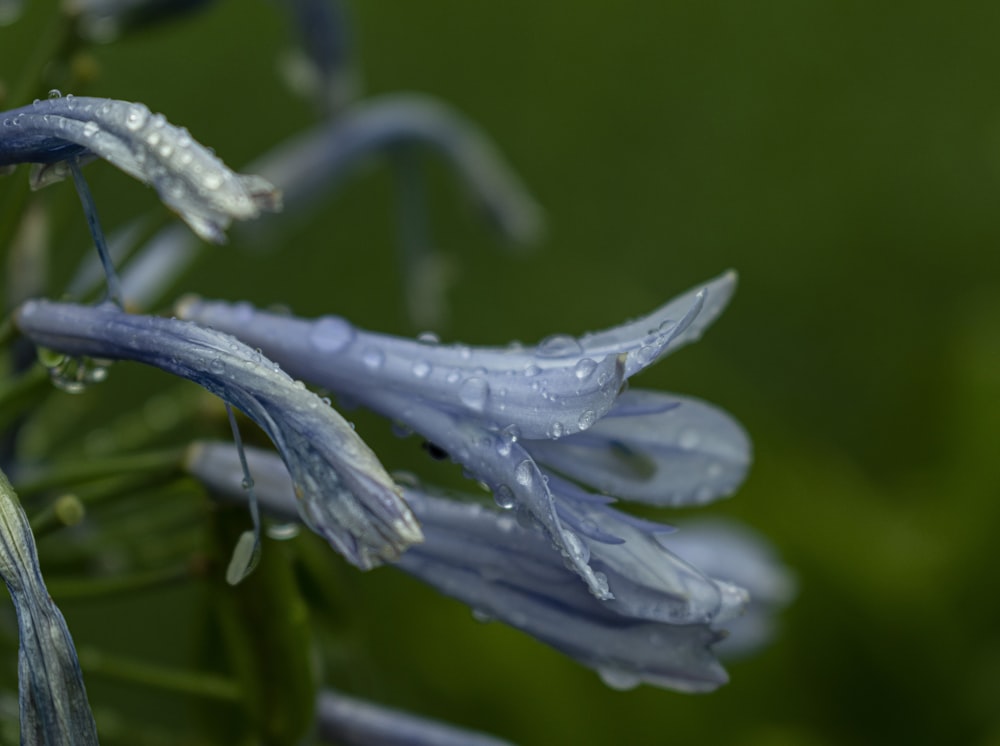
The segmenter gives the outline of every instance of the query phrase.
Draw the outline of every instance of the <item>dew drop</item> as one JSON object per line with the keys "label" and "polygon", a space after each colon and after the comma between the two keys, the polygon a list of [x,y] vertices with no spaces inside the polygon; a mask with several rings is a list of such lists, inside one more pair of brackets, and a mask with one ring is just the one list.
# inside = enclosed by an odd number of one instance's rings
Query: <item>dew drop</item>
{"label": "dew drop", "polygon": [[619,669],[609,668],[599,668],[598,673],[602,681],[610,688],[622,691],[632,689],[638,686],[642,682],[637,674]]}
{"label": "dew drop", "polygon": [[58,89],[50,89],[47,95],[49,99],[57,99],[62,97],[62,92]]}
{"label": "dew drop", "polygon": [[269,525],[266,530],[266,535],[270,538],[275,540],[284,541],[292,539],[299,535],[301,527],[297,522],[289,522],[287,523]]}
{"label": "dew drop", "polygon": [[641,365],[647,365],[651,363],[655,357],[657,352],[657,347],[653,345],[643,345],[635,354],[637,359]]}
{"label": "dew drop", "polygon": [[578,426],[581,431],[586,430],[593,426],[596,421],[596,413],[592,410],[584,410],[580,415],[578,419]]}
{"label": "dew drop", "polygon": [[225,365],[223,361],[219,358],[214,358],[209,365],[210,371],[214,374],[221,375],[225,370]]}
{"label": "dew drop", "polygon": [[576,365],[574,369],[575,376],[580,380],[586,380],[594,373],[598,366],[598,365],[592,358],[582,358]]}
{"label": "dew drop", "polygon": [[480,412],[485,409],[490,393],[489,385],[486,380],[476,377],[470,377],[463,382],[459,389],[459,398],[462,403],[474,411]]}
{"label": "dew drop", "polygon": [[333,354],[343,349],[355,338],[355,332],[353,326],[343,318],[336,316],[324,316],[313,322],[310,326],[308,337],[312,348],[322,354]]}
{"label": "dew drop", "polygon": [[578,340],[568,335],[560,334],[556,334],[545,338],[540,342],[536,348],[536,354],[541,357],[559,358],[582,354],[583,350]]}
{"label": "dew drop", "polygon": [[571,558],[577,561],[585,564],[589,562],[590,556],[590,551],[588,546],[573,532],[566,530],[562,534],[562,538],[566,548]]}
{"label": "dew drop", "polygon": [[365,366],[372,370],[376,370],[380,368],[384,361],[384,353],[377,348],[369,347],[364,352],[362,356],[362,361]]}
{"label": "dew drop", "polygon": [[136,104],[130,106],[125,118],[125,125],[128,130],[133,131],[139,130],[146,122],[149,115],[149,110],[144,106]]}
{"label": "dew drop", "polygon": [[440,338],[434,332],[426,331],[421,333],[417,336],[417,340],[420,344],[431,345],[436,345],[440,343]]}
{"label": "dew drop", "polygon": [[549,428],[547,433],[549,438],[554,440],[561,438],[564,434],[564,426],[559,422],[553,422]]}
{"label": "dew drop", "polygon": [[412,372],[415,377],[419,379],[424,379],[431,373],[431,365],[425,361],[416,361],[412,367]]}
{"label": "dew drop", "polygon": [[512,509],[515,504],[515,500],[513,492],[509,486],[505,485],[501,485],[494,491],[494,501],[499,508],[506,510]]}
{"label": "dew drop", "polygon": [[531,460],[525,459],[519,463],[515,470],[515,478],[518,483],[523,486],[530,486],[533,480],[534,469],[534,465]]}
{"label": "dew drop", "polygon": [[692,429],[685,429],[679,434],[678,443],[681,448],[685,450],[691,450],[695,448],[699,445],[700,439],[698,432]]}
{"label": "dew drop", "polygon": [[524,372],[525,377],[535,377],[541,373],[541,369],[538,365],[530,364],[525,367]]}

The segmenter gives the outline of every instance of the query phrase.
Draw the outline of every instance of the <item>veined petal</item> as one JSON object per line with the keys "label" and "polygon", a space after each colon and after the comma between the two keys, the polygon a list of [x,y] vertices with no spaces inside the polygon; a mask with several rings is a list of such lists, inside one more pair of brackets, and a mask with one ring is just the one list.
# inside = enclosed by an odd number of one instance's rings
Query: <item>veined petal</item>
{"label": "veined petal", "polygon": [[244,220],[257,217],[261,212],[280,209],[280,194],[262,177],[235,174],[210,151],[192,139],[187,130],[169,124],[161,114],[152,114],[144,104],[108,99],[66,96],[42,101],[0,114],[0,166],[21,163],[48,164],[35,177],[36,187],[64,177],[67,171],[58,165],[70,158],[100,157],[142,182],[153,186],[164,203],[178,214],[203,239],[216,243],[225,242],[224,231],[233,219]]}
{"label": "veined petal", "polygon": [[587,431],[571,435],[558,441],[536,440],[524,442],[525,447],[540,462],[558,472],[610,495],[660,506],[681,506],[704,503],[733,493],[743,480],[751,462],[751,445],[742,427],[721,410],[696,399],[663,393],[633,389],[622,394],[610,412]]}
{"label": "veined petal", "polygon": [[698,340],[706,328],[721,314],[735,290],[736,272],[729,271],[691,290],[672,300],[653,312],[633,321],[604,331],[587,334],[578,339],[584,354],[592,356],[627,353],[626,379],[661,358],[687,344]]}
{"label": "veined petal", "polygon": [[[461,415],[496,430],[514,424],[524,438],[550,438],[587,429],[611,408],[623,381],[623,361],[615,352],[596,358],[565,352],[557,339],[534,348],[495,348],[423,343],[360,330],[341,317],[327,316],[311,321],[259,311],[248,305],[187,299],[177,307],[177,315],[232,333],[251,345],[263,348],[296,376],[358,399],[366,398],[367,390],[389,390]],[[382,411],[391,418],[399,415]]]}
{"label": "veined petal", "polygon": [[94,745],[98,743],[96,728],[89,706],[83,680],[72,639],[61,612],[48,594],[40,572],[34,540],[26,517],[6,476],[0,473],[0,574],[7,586],[16,609],[19,635],[19,675],[21,743],[42,746],[61,746],[65,744]]}
{"label": "veined petal", "polygon": [[191,380],[238,408],[257,423],[275,443],[293,479],[303,518],[354,564],[364,569],[395,558],[410,544],[421,540],[421,531],[394,484],[372,452],[337,412],[267,359],[229,335],[188,322],[126,313],[107,305],[95,307],[30,300],[17,311],[17,326],[37,344],[68,354],[138,361]]}
{"label": "veined petal", "polygon": [[[524,631],[599,672],[608,684],[623,689],[643,683],[684,691],[710,691],[728,680],[710,648],[723,636],[706,624],[670,624],[636,618],[588,593],[538,530],[521,527],[513,516],[477,505],[435,497],[408,487],[405,496],[424,527],[426,542],[411,548],[399,559],[397,566],[475,609],[483,617],[499,620]],[[238,461],[229,449],[213,444],[197,444],[190,459],[201,479],[212,473],[224,476],[209,480],[231,499],[246,499],[239,487]],[[290,492],[273,456],[251,448],[246,453],[256,473],[273,476],[261,479],[258,496],[264,509],[286,517],[292,514]]]}
{"label": "veined petal", "polygon": [[[668,550],[665,535],[673,536],[671,527],[645,525],[607,505],[575,499],[573,485],[547,474],[548,485],[555,498],[557,511],[564,522],[580,527],[570,540],[594,571],[607,579],[607,585],[613,597],[605,600],[608,607],[627,617],[676,624],[722,624],[740,615],[748,602],[746,591],[731,582],[716,580],[699,567],[690,564]],[[614,536],[618,541],[607,541],[604,536]]]}

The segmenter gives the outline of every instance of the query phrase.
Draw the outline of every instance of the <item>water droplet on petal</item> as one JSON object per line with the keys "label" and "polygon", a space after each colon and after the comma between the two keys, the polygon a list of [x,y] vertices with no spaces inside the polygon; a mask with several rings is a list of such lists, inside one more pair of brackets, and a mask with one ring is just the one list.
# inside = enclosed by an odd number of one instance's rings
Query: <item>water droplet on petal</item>
{"label": "water droplet on petal", "polygon": [[489,397],[489,385],[486,380],[476,377],[470,377],[463,382],[459,390],[459,398],[463,404],[475,411],[479,412],[484,410]]}
{"label": "water droplet on petal", "polygon": [[501,485],[494,491],[494,501],[499,508],[506,510],[512,509],[515,504],[515,498],[513,492],[509,486],[505,485]]}
{"label": "water droplet on petal", "polygon": [[550,426],[547,433],[549,438],[554,440],[561,438],[564,434],[564,426],[559,422],[553,422]]}
{"label": "water droplet on petal", "polygon": [[535,377],[541,373],[541,369],[538,365],[530,364],[525,367],[524,372],[525,377]]}
{"label": "water droplet on petal", "polygon": [[578,426],[581,431],[585,430],[593,426],[597,418],[595,412],[592,410],[584,410],[580,415],[578,419]]}
{"label": "water droplet on petal", "polygon": [[700,438],[698,432],[692,429],[686,429],[679,434],[678,443],[681,448],[685,450],[691,450],[697,447],[700,441]]}
{"label": "water droplet on petal", "polygon": [[618,690],[628,690],[636,687],[642,682],[637,674],[619,669],[607,668],[599,668],[598,673],[601,679],[608,687]]}
{"label": "water droplet on petal", "polygon": [[426,331],[421,333],[417,337],[417,341],[422,344],[431,345],[436,345],[440,343],[440,338],[433,332]]}
{"label": "water droplet on petal", "polygon": [[325,316],[315,321],[310,325],[309,334],[309,342],[316,351],[322,354],[330,354],[338,352],[347,346],[355,338],[355,331],[352,325],[343,318],[335,316]]}
{"label": "water droplet on petal", "polygon": [[523,486],[530,486],[533,480],[535,466],[531,460],[525,459],[519,463],[515,470],[515,478],[518,483]]}
{"label": "water droplet on petal", "polygon": [[62,92],[58,89],[50,89],[47,94],[49,99],[57,99],[62,97]]}
{"label": "water droplet on petal", "polygon": [[574,373],[579,380],[585,380],[591,376],[599,365],[592,358],[582,358],[576,365],[574,369]]}
{"label": "water droplet on petal", "polygon": [[384,353],[377,348],[369,347],[364,352],[362,356],[362,361],[364,365],[370,369],[375,370],[381,367],[384,361]]}
{"label": "water droplet on petal", "polygon": [[146,122],[149,115],[149,111],[145,106],[138,104],[133,104],[129,108],[125,118],[125,125],[128,130],[133,131],[139,130]]}
{"label": "water droplet on petal", "polygon": [[225,365],[221,358],[214,358],[209,365],[210,369],[213,374],[220,375],[225,372]]}
{"label": "water droplet on petal", "polygon": [[578,340],[568,335],[560,334],[556,334],[543,339],[536,348],[536,354],[541,357],[557,358],[573,356],[582,354],[583,350]]}
{"label": "water droplet on petal", "polygon": [[425,361],[416,361],[412,367],[412,372],[415,377],[419,379],[424,379],[431,373],[431,365]]}

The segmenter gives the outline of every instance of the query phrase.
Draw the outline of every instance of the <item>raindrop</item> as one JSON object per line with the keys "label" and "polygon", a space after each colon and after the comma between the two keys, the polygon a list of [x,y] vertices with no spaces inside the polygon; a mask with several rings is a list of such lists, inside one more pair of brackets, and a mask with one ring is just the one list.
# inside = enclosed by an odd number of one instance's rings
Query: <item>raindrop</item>
{"label": "raindrop", "polygon": [[525,367],[524,372],[525,377],[535,377],[541,373],[541,369],[538,365],[530,364]]}
{"label": "raindrop", "polygon": [[149,114],[148,110],[145,106],[134,104],[129,109],[125,119],[125,127],[131,131],[137,131],[146,123]]}
{"label": "raindrop", "polygon": [[548,430],[548,437],[553,440],[561,438],[564,434],[564,426],[559,422],[555,422],[551,424]]}
{"label": "raindrop", "polygon": [[585,380],[591,376],[599,365],[592,358],[582,358],[576,365],[574,369],[574,373],[579,380]]}
{"label": "raindrop", "polygon": [[584,410],[580,415],[578,419],[578,426],[581,431],[586,430],[594,425],[596,421],[596,413],[592,410]]}
{"label": "raindrop", "polygon": [[583,351],[582,347],[577,339],[568,335],[560,334],[556,334],[545,338],[538,345],[536,349],[537,355],[541,357],[558,358],[580,355]]}
{"label": "raindrop", "polygon": [[609,668],[599,668],[598,673],[601,679],[608,687],[618,690],[628,690],[636,687],[642,682],[637,674],[619,669]]}
{"label": "raindrop", "polygon": [[440,343],[440,338],[435,333],[428,331],[418,334],[417,339],[418,343],[428,345],[436,345]]}
{"label": "raindrop", "polygon": [[490,394],[489,384],[484,379],[476,377],[470,377],[463,382],[459,390],[459,398],[463,404],[475,411],[480,412],[485,409]]}
{"label": "raindrop", "polygon": [[47,94],[49,99],[57,99],[62,97],[62,92],[58,89],[50,89]]}
{"label": "raindrop", "polygon": [[513,492],[509,486],[505,485],[501,485],[494,491],[494,501],[499,508],[506,510],[512,509],[515,505],[515,500]]}
{"label": "raindrop", "polygon": [[84,137],[91,137],[99,132],[99,127],[95,121],[89,121],[84,125],[83,132]]}
{"label": "raindrop", "polygon": [[534,464],[531,460],[525,459],[518,464],[515,471],[515,480],[521,485],[526,487],[531,485],[533,480],[534,468]]}
{"label": "raindrop", "polygon": [[681,448],[685,450],[691,450],[695,448],[699,445],[700,439],[698,432],[692,429],[686,429],[681,431],[678,438],[678,443]]}
{"label": "raindrop", "polygon": [[209,363],[210,371],[215,374],[220,375],[225,371],[225,365],[223,361],[219,358],[215,358]]}
{"label": "raindrop", "polygon": [[384,361],[384,354],[380,349],[369,347],[364,352],[362,356],[362,362],[368,369],[376,370],[381,367]]}
{"label": "raindrop", "polygon": [[418,361],[413,364],[412,371],[413,374],[416,378],[421,379],[425,378],[431,373],[431,365],[425,361]]}
{"label": "raindrop", "polygon": [[310,343],[315,350],[322,354],[330,354],[335,353],[343,349],[354,339],[355,333],[353,326],[343,318],[336,316],[325,316],[311,323],[308,336]]}
{"label": "raindrop", "polygon": [[276,540],[283,541],[292,539],[298,536],[300,532],[300,525],[295,522],[287,522],[289,523],[274,524],[267,527],[266,534],[269,538]]}
{"label": "raindrop", "polygon": [[562,532],[562,539],[571,558],[577,561],[585,564],[589,562],[590,556],[590,551],[588,546],[573,532],[566,530]]}

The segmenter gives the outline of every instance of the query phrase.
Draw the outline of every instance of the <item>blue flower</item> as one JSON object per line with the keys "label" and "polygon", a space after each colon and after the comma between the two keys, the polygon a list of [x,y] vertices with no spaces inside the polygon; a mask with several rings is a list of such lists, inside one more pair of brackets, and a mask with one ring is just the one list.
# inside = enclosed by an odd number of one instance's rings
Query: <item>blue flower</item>
{"label": "blue flower", "polygon": [[[715,657],[712,647],[726,636],[721,625],[739,630],[744,620],[736,616],[747,602],[744,591],[722,580],[708,580],[664,549],[661,536],[671,529],[637,520],[602,505],[603,511],[622,538],[592,530],[593,546],[602,545],[608,548],[597,553],[606,558],[611,550],[631,555],[633,576],[616,578],[634,589],[623,588],[622,599],[601,601],[585,590],[541,531],[521,524],[509,513],[489,509],[472,501],[461,502],[432,495],[414,485],[404,489],[405,498],[422,523],[426,541],[407,550],[396,563],[399,568],[472,607],[481,619],[496,619],[521,630],[598,671],[609,685],[624,688],[643,683],[685,691],[708,691],[726,682],[727,676]],[[240,462],[230,447],[213,443],[196,443],[189,451],[187,469],[221,497],[242,502]],[[654,567],[664,563],[672,564],[672,571],[699,592],[715,586],[720,596],[729,596],[727,612],[697,621],[669,613],[685,609],[679,590],[676,595],[640,591]],[[246,455],[258,479],[258,496],[265,510],[283,519],[294,515],[294,502],[288,478],[276,457],[251,447]],[[721,559],[713,564],[723,577],[741,573],[741,566],[763,555],[760,547],[737,543],[731,550],[703,542],[706,537],[695,533],[683,544],[686,552],[703,555],[719,549]],[[753,580],[756,587],[781,584],[782,568],[759,563]],[[762,616],[773,608],[764,606]]]}
{"label": "blue flower", "polygon": [[164,203],[178,214],[203,239],[217,244],[225,241],[224,231],[232,221],[256,218],[262,212],[280,209],[280,194],[262,177],[235,174],[209,150],[192,139],[187,130],[169,124],[161,114],[152,114],[144,104],[107,99],[66,96],[39,101],[24,107],[0,113],[0,167],[22,163],[45,164],[33,174],[33,186],[37,188],[67,176],[65,162],[71,159],[85,160],[100,157],[142,182],[153,186]]}
{"label": "blue flower", "polygon": [[264,430],[277,447],[294,482],[302,518],[354,564],[363,569],[397,558],[401,550],[422,539],[420,529],[394,484],[370,449],[334,409],[261,355],[229,335],[188,322],[124,313],[108,304],[94,307],[39,301],[27,301],[16,313],[16,325],[36,344],[70,355],[142,362],[191,380],[244,412]]}
{"label": "blue flower", "polygon": [[[411,428],[460,462],[472,477],[488,485],[501,507],[515,507],[542,525],[556,547],[599,599],[608,600],[633,593],[637,567],[659,555],[668,559],[641,575],[639,597],[651,589],[655,596],[672,595],[679,601],[662,607],[673,620],[701,621],[731,614],[743,601],[688,567],[677,564],[663,548],[637,536],[626,550],[614,550],[597,536],[618,536],[626,529],[611,511],[580,507],[598,504],[601,500],[564,481],[556,485],[538,460],[560,463],[564,449],[588,448],[588,441],[574,442],[575,434],[587,434],[615,407],[623,381],[698,336],[719,314],[732,293],[736,277],[730,272],[632,322],[578,338],[558,334],[533,347],[485,348],[420,343],[362,331],[333,315],[312,322],[256,311],[248,305],[184,301],[178,315],[225,330],[263,348],[293,374],[341,394]],[[642,429],[663,403],[632,397],[622,401],[619,416],[637,424],[631,451],[648,471],[637,479],[665,491],[660,503],[680,494],[699,501],[731,492],[749,465],[749,444],[738,425],[721,413],[693,403],[683,436],[716,445],[716,454],[662,444]],[[629,450],[613,424],[599,427],[589,441],[614,454]],[[623,479],[621,459],[605,458],[607,475],[589,473],[581,475],[596,486]],[[669,468],[681,461],[705,469],[694,490],[685,475],[674,483]]]}
{"label": "blue flower", "polygon": [[16,608],[19,637],[19,687],[21,743],[41,746],[86,745],[98,743],[96,728],[90,709],[72,638],[61,613],[49,595],[40,572],[34,540],[26,517],[6,476],[0,473],[0,572]]}

